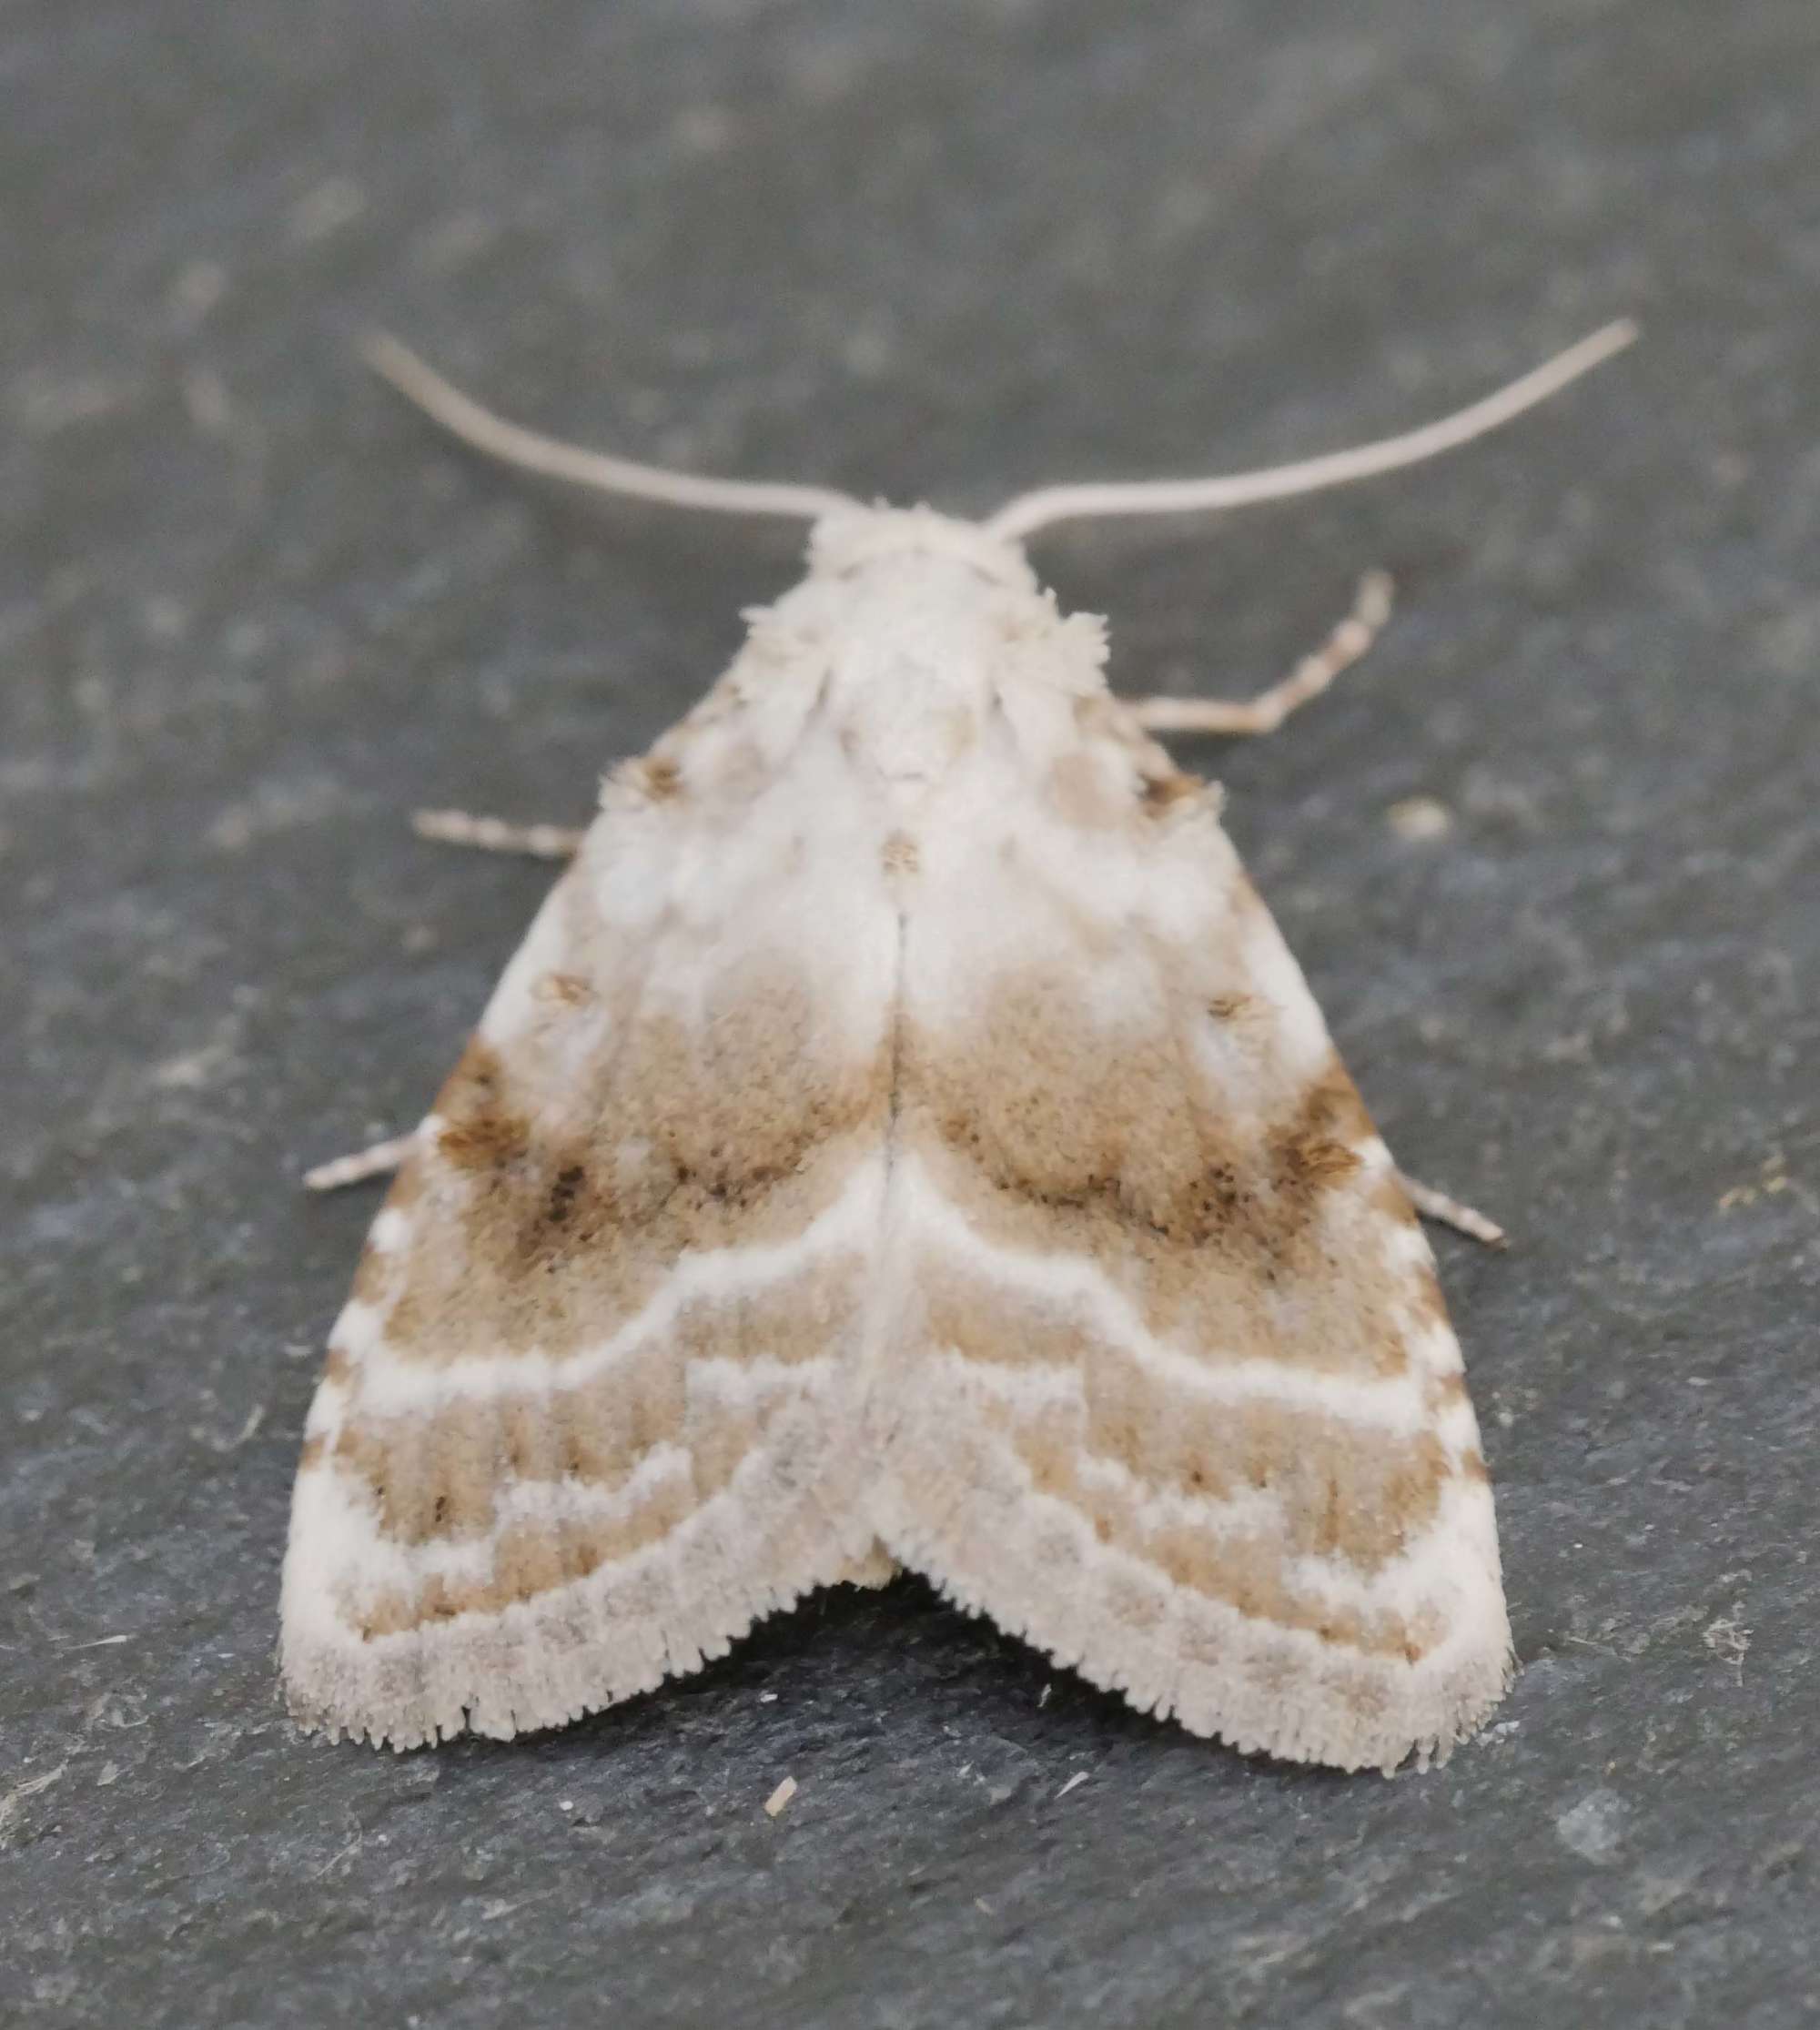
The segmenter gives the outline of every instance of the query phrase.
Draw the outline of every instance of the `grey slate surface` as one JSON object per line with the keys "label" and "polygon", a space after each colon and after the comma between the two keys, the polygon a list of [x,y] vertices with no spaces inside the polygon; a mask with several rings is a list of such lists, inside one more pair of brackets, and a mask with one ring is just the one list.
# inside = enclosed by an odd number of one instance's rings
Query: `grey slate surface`
{"label": "grey slate surface", "polygon": [[[6,1057],[0,1328],[0,2021],[38,2025],[1785,2025],[1816,2018],[1817,1421],[1820,537],[1820,16],[1810,0],[1390,0],[548,3],[62,0],[0,16],[0,871]],[[307,1202],[294,1174],[421,1107],[543,889],[543,872],[415,843],[403,813],[422,803],[574,820],[608,760],[645,744],[728,657],[741,607],[788,581],[794,537],[542,495],[450,449],[354,369],[350,337],[384,323],[513,413],[650,457],[976,508],[1039,480],[1260,462],[1356,440],[1450,407],[1623,310],[1646,320],[1645,347],[1497,440],[1395,480],[1219,524],[1058,535],[1039,556],[1067,602],[1108,612],[1123,687],[1249,690],[1319,634],[1369,562],[1398,572],[1403,604],[1380,654],[1272,743],[1183,752],[1228,783],[1231,823],[1402,1160],[1507,1218],[1512,1254],[1441,1244],[1495,1475],[1522,1672],[1496,1727],[1438,1773],[1386,1783],[1248,1762],[1128,1712],[913,1584],[806,1605],[699,1678],[552,1737],[397,1758],[299,1739],[274,1702],[274,1604],[292,1462],[318,1355],[374,1201]],[[1445,838],[1409,843],[1386,812],[1421,793],[1455,813]],[[760,1806],[786,1772],[802,1789],[774,1823]]]}

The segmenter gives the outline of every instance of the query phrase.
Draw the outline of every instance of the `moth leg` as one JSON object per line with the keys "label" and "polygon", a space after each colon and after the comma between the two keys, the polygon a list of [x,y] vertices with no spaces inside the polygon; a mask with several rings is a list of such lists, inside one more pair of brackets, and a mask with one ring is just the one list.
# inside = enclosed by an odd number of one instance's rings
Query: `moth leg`
{"label": "moth leg", "polygon": [[1404,1173],[1399,1172],[1399,1180],[1416,1212],[1423,1217],[1446,1225],[1490,1247],[1502,1247],[1508,1244],[1505,1230],[1478,1211],[1444,1193],[1422,1184]]}
{"label": "moth leg", "polygon": [[517,825],[492,816],[476,815],[455,810],[418,810],[411,814],[413,833],[423,839],[500,853],[524,854],[550,860],[568,860],[579,853],[584,835],[583,829],[547,824]]}
{"label": "moth leg", "polygon": [[322,1192],[336,1190],[396,1170],[410,1155],[417,1141],[419,1131],[414,1131],[377,1143],[360,1151],[321,1164],[306,1172],[302,1181],[308,1190]]}
{"label": "moth leg", "polygon": [[1147,732],[1260,736],[1276,731],[1293,712],[1327,691],[1338,675],[1367,652],[1390,614],[1394,584],[1387,572],[1375,569],[1361,577],[1351,610],[1316,651],[1302,658],[1286,678],[1248,701],[1218,701],[1157,696],[1128,702],[1138,724]]}

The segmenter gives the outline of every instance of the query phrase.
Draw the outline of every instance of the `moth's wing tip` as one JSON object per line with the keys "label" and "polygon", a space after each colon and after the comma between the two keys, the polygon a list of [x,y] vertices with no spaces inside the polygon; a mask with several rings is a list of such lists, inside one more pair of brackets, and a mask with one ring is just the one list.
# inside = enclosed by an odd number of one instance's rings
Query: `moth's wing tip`
{"label": "moth's wing tip", "polygon": [[470,1734],[495,1741],[559,1728],[651,1692],[727,1653],[761,1619],[787,1609],[818,1588],[856,1576],[875,1584],[882,1553],[854,1530],[830,1530],[804,1538],[784,1569],[768,1574],[725,1572],[692,1604],[681,1587],[671,1587],[667,1601],[632,1611],[622,1588],[639,1589],[638,1574],[606,1569],[496,1612],[471,1611],[411,1629],[368,1636],[335,1609],[332,1587],[302,1570],[287,1581],[278,1671],[292,1721],[307,1732],[403,1752]]}
{"label": "moth's wing tip", "polygon": [[896,1559],[965,1611],[982,1616],[1136,1709],[1244,1753],[1351,1772],[1437,1765],[1481,1726],[1503,1698],[1512,1682],[1510,1634],[1501,1581],[1494,1572],[1476,1573],[1461,1603],[1461,1631],[1444,1661],[1410,1663],[1361,1656],[1340,1642],[1315,1649],[1304,1636],[1268,1621],[1229,1622],[1221,1641],[1186,1655],[1177,1641],[1143,1641],[1097,1597],[1088,1568],[1076,1567],[1070,1582],[1043,1566],[1039,1547],[963,1530],[962,1537],[993,1545],[986,1557],[967,1560],[922,1517],[899,1485],[888,1482],[878,1494],[879,1537]]}

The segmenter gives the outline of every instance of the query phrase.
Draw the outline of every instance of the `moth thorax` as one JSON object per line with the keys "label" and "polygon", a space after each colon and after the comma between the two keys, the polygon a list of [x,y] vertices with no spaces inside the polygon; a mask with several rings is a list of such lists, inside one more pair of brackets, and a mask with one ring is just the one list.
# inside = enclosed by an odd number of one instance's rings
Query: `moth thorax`
{"label": "moth thorax", "polygon": [[905,654],[895,661],[878,658],[847,691],[838,720],[842,749],[853,765],[891,784],[932,782],[945,774],[975,743],[980,721],[976,702],[966,688],[945,680],[920,658]]}

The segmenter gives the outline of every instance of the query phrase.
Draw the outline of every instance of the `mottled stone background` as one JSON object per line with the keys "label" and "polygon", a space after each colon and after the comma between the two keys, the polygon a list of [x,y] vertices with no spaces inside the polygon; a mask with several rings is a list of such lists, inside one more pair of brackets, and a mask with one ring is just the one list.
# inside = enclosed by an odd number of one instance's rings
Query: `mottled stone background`
{"label": "mottled stone background", "polygon": [[[1783,2025],[1815,2016],[1820,1116],[1815,1107],[1820,638],[1820,13],[1811,0],[542,0],[18,2],[0,20],[0,883],[5,909],[0,1622],[0,2016],[34,2025]],[[1389,1783],[1250,1763],[1130,1713],[912,1584],[810,1603],[697,1680],[553,1737],[396,1758],[298,1739],[274,1702],[274,1604],[291,1467],[318,1356],[373,1201],[301,1197],[298,1168],[413,1118],[451,1058],[548,874],[415,843],[413,803],[578,820],[603,763],[648,742],[730,654],[740,609],[788,580],[796,534],[562,500],[458,454],[358,371],[349,341],[382,322],[515,414],[653,458],[973,507],[1049,479],[1266,462],[1396,429],[1466,399],[1626,310],[1647,342],[1542,415],[1441,465],[1220,525],[1078,530],[1039,549],[1066,601],[1109,613],[1122,685],[1246,692],[1317,638],[1368,563],[1397,572],[1403,603],[1380,653],[1275,742],[1189,752],[1228,782],[1232,824],[1404,1162],[1506,1219],[1511,1254],[1441,1244],[1497,1482],[1522,1675],[1496,1724],[1441,1773]],[[1425,840],[1391,814],[1420,797],[1450,820]]]}

